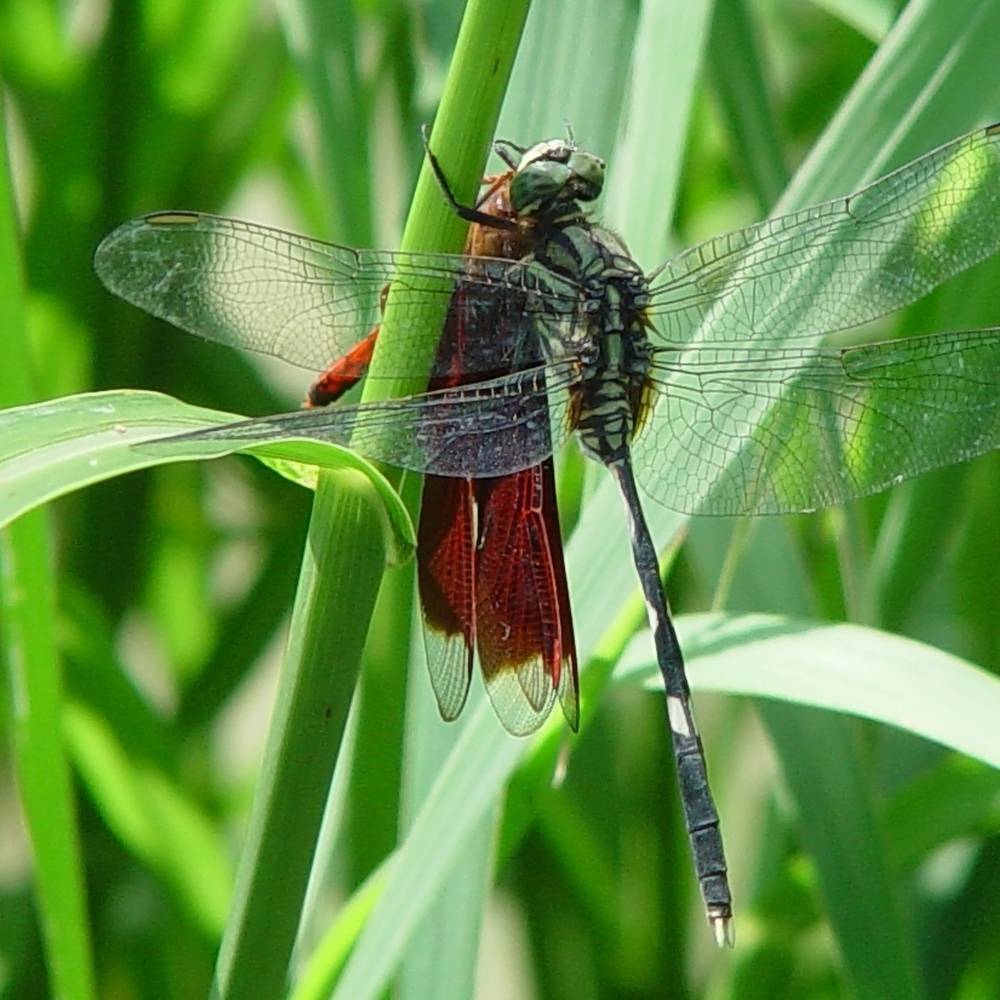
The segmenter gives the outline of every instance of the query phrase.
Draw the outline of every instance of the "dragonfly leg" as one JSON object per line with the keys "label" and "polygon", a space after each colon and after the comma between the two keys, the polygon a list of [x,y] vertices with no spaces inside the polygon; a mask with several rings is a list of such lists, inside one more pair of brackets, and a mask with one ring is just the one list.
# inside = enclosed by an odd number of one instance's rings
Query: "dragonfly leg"
{"label": "dragonfly leg", "polygon": [[667,607],[659,574],[659,565],[656,550],[643,515],[630,460],[626,459],[609,466],[621,489],[629,521],[634,560],[643,591],[660,670],[664,681],[667,711],[686,826],[692,847],[697,877],[702,891],[707,917],[720,946],[732,946],[734,942],[731,897],[718,813],[712,797],[701,739],[696,726],[681,650]]}
{"label": "dragonfly leg", "polygon": [[494,150],[499,157],[504,161],[511,170],[516,170],[519,160],[527,150],[526,147],[518,145],[510,140],[501,139],[494,142]]}
{"label": "dragonfly leg", "polygon": [[429,137],[427,126],[423,125],[421,130],[422,138],[428,161],[439,185],[453,211],[463,220],[490,228],[517,232],[518,227],[515,222],[484,212],[473,206],[464,205],[457,201],[444,174],[443,169],[429,145]]}

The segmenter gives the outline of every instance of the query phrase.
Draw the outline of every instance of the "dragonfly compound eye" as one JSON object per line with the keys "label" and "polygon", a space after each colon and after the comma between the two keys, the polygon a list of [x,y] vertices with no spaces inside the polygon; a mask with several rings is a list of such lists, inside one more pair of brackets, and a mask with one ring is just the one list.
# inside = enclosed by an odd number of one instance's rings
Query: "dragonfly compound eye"
{"label": "dragonfly compound eye", "polygon": [[570,159],[568,166],[574,177],[574,198],[583,201],[588,201],[596,199],[603,189],[605,170],[605,163],[603,159],[587,152],[576,151]]}
{"label": "dragonfly compound eye", "polygon": [[526,215],[542,214],[555,203],[564,201],[564,193],[573,176],[567,165],[550,160],[540,160],[521,167],[512,179],[509,190],[511,207],[517,214]]}
{"label": "dragonfly compound eye", "polygon": [[510,184],[509,194],[512,210],[521,215],[541,215],[555,210],[575,201],[589,201],[597,198],[603,189],[604,161],[592,154],[578,151],[562,143],[550,142],[533,148],[525,154]]}

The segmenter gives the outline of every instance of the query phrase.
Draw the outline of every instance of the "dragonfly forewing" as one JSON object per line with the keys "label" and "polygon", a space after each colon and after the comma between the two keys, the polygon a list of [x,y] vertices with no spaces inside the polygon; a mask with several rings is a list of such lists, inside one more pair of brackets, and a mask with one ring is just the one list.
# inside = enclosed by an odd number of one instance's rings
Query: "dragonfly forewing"
{"label": "dragonfly forewing", "polygon": [[780,344],[787,340],[815,340],[822,335],[856,326],[913,302],[950,277],[1000,250],[1000,124],[961,137],[907,164],[856,193],[716,237],[683,252],[651,276],[649,314],[654,317],[653,342],[658,346],[679,346],[689,343]]}
{"label": "dragonfly forewing", "polygon": [[516,372],[505,377],[397,399],[317,410],[304,410],[219,426],[150,443],[143,447],[180,454],[193,443],[218,446],[211,453],[220,454],[257,444],[294,439],[309,439],[351,447],[364,457],[413,471],[443,476],[478,478],[507,475],[539,463],[564,444],[573,431],[573,396],[577,382],[577,367],[570,361]]}
{"label": "dragonfly forewing", "polygon": [[285,232],[262,225],[194,212],[160,212],[130,221],[112,232],[97,249],[94,266],[105,285],[121,298],[193,334],[221,344],[279,358],[314,372],[326,370],[380,324],[389,288],[393,289],[393,321],[400,330],[391,377],[448,376],[448,370],[430,370],[418,351],[407,351],[407,330],[416,342],[429,322],[439,329],[446,314],[454,324],[475,329],[485,315],[503,318],[483,345],[472,344],[463,368],[469,374],[502,372],[523,365],[523,357],[535,350],[533,316],[571,311],[581,298],[575,284],[529,264],[500,259],[355,249]]}

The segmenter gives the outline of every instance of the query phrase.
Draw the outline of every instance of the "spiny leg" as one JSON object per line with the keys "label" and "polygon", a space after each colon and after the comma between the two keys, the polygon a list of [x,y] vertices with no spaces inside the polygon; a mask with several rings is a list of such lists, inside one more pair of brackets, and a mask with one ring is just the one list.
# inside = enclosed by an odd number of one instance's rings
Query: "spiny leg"
{"label": "spiny leg", "polygon": [[517,224],[509,220],[482,211],[472,206],[464,205],[457,201],[440,164],[429,145],[429,135],[427,126],[423,125],[421,131],[423,143],[428,160],[436,179],[450,206],[457,215],[464,220],[491,228],[501,229],[509,231],[517,231]]}

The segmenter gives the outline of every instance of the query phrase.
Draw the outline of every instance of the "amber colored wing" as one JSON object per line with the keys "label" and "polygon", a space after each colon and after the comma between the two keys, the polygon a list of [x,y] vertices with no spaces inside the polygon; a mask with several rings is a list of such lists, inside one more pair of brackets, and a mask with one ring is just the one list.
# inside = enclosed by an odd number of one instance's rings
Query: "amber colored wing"
{"label": "amber colored wing", "polygon": [[442,718],[449,721],[458,717],[465,702],[471,677],[475,636],[475,516],[472,480],[427,476],[424,481],[422,507],[417,544],[418,580],[423,619],[426,656],[432,684]]}
{"label": "amber colored wing", "polygon": [[514,735],[529,735],[545,721],[557,697],[570,727],[577,729],[579,718],[577,660],[556,504],[553,464],[551,460],[502,478],[474,482],[480,515],[476,552],[476,638],[481,667],[490,699],[504,727]]}

